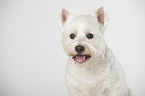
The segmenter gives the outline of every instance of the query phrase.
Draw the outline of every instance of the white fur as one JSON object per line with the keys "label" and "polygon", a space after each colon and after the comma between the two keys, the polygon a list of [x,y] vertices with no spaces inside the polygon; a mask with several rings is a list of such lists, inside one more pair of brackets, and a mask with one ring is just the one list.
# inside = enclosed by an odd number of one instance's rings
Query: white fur
{"label": "white fur", "polygon": [[[92,15],[79,15],[75,16],[75,15],[69,13],[66,17],[67,21],[63,22],[60,15],[59,23],[60,29],[62,33],[63,38],[62,39],[63,46],[66,53],[69,56],[66,69],[66,82],[69,92],[69,96],[132,96],[128,87],[126,83],[124,73],[118,61],[115,57],[112,52],[107,46],[105,42],[104,36],[105,26],[97,21],[96,15],[90,16]],[[89,54],[92,56],[89,60],[82,64],[77,63],[72,57],[76,54],[75,50],[75,46],[79,45],[79,44],[83,45],[87,49],[82,53],[85,54]],[[91,33],[94,35],[93,39],[87,39],[85,35],[89,33]],[[69,35],[71,34],[72,33],[76,34],[76,38],[74,40],[70,39]]]}

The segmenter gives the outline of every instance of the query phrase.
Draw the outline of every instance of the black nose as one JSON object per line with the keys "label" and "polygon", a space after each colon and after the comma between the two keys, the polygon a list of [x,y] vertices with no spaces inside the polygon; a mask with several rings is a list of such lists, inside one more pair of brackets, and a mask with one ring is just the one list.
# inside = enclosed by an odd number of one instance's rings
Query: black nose
{"label": "black nose", "polygon": [[79,45],[80,46],[76,46],[75,49],[75,51],[80,54],[81,53],[86,49],[84,47]]}

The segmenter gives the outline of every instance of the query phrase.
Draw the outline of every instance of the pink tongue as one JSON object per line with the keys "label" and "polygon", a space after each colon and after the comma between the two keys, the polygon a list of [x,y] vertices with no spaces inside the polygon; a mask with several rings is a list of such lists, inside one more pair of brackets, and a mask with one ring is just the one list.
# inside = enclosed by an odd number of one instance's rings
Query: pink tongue
{"label": "pink tongue", "polygon": [[85,62],[86,58],[86,56],[76,56],[76,58],[77,62],[81,63]]}

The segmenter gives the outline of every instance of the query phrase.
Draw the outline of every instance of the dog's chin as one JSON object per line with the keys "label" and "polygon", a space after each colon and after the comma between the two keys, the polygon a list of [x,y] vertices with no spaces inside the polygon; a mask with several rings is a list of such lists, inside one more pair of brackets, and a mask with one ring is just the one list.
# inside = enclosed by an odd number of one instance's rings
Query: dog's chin
{"label": "dog's chin", "polygon": [[75,61],[80,64],[82,64],[88,61],[91,57],[91,55],[82,55],[79,54],[75,55],[71,58],[75,60],[73,61]]}

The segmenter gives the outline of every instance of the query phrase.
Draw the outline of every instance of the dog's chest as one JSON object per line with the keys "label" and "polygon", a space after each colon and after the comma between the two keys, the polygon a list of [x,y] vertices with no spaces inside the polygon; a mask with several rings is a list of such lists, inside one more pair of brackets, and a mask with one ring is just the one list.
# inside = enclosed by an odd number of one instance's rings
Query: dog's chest
{"label": "dog's chest", "polygon": [[73,66],[68,66],[70,67],[67,67],[66,77],[67,83],[69,83],[74,86],[80,87],[84,87],[85,86],[87,88],[93,89],[94,87],[97,88],[97,87],[99,88],[103,85],[104,81],[106,78],[106,77],[101,74],[97,72],[97,70],[80,69],[77,68]]}
{"label": "dog's chest", "polygon": [[[100,69],[98,69],[96,65],[96,68],[95,66],[91,66],[88,68],[89,67],[85,68],[85,66],[78,67],[76,64],[72,64],[68,62],[66,72],[66,76],[67,76],[66,78],[70,81],[72,79],[74,81],[80,82],[81,85],[81,83],[84,84],[94,85],[102,83],[103,80],[106,79],[106,76],[101,73],[106,73],[106,71],[102,71],[104,70],[102,68],[100,73]],[[72,62],[71,59],[70,61]]]}
{"label": "dog's chest", "polygon": [[92,71],[81,70],[69,69],[69,71],[67,73],[67,77],[66,78],[70,81],[72,81],[78,83],[76,82],[80,83],[78,85],[82,84],[85,85],[91,85],[96,86],[97,84],[101,84],[103,80],[105,77],[102,75],[101,75],[95,71],[94,72]]}
{"label": "dog's chest", "polygon": [[67,84],[68,88],[72,88],[72,86],[74,90],[78,90],[82,93],[80,94],[87,93],[83,96],[96,96],[97,93],[98,95],[99,96],[104,96],[104,89],[105,89],[103,80],[101,80],[101,76],[99,79],[95,74],[75,74],[67,73],[67,78],[66,76]]}

